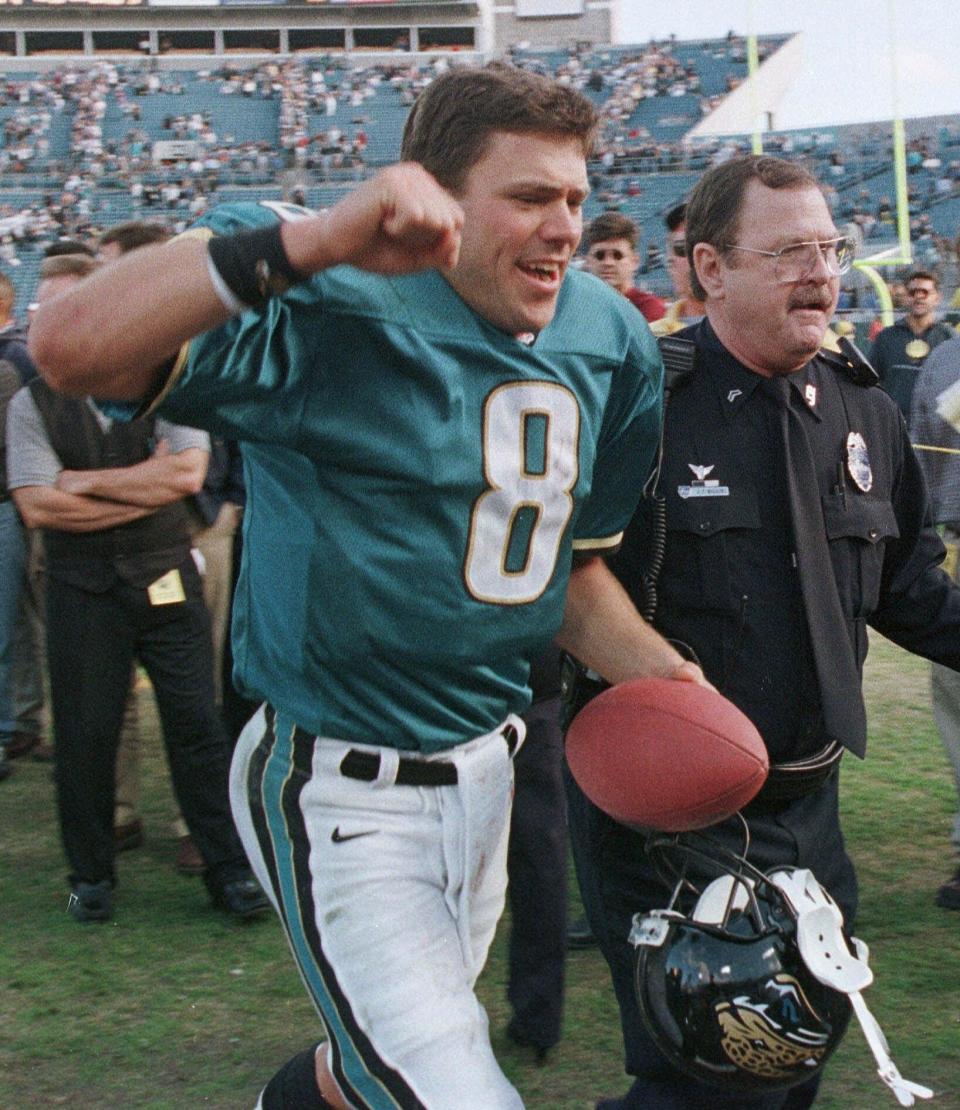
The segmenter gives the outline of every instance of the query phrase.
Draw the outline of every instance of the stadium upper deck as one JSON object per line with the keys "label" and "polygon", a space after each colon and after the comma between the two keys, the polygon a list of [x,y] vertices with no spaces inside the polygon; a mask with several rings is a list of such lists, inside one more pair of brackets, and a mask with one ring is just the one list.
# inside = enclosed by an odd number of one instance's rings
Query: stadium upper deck
{"label": "stadium upper deck", "polygon": [[[304,56],[288,59],[219,58],[213,67],[179,56],[177,69],[159,66],[156,59],[75,59],[43,72],[8,72],[0,88],[0,262],[21,288],[28,287],[43,245],[56,235],[81,233],[135,216],[162,218],[181,226],[208,203],[237,193],[274,198],[295,193],[312,206],[328,205],[360,176],[396,157],[405,116],[418,91],[448,61],[403,55],[373,65],[366,56]],[[611,207],[622,209],[644,227],[646,241],[660,242],[662,213],[687,192],[700,172],[714,161],[750,147],[747,138],[684,140],[689,129],[747,74],[742,40],[731,39],[709,42],[511,52],[513,62],[549,72],[584,89],[597,103],[604,121],[601,145],[591,166],[592,193],[586,215]],[[808,160],[830,191],[838,221],[856,223],[866,238],[892,237],[892,176],[888,127],[840,128],[767,137],[766,148]],[[960,206],[960,120],[911,122],[910,173],[915,239],[932,262],[956,231]],[[667,280],[654,251],[648,282],[657,288]],[[783,38],[762,42],[765,53],[776,51]]]}

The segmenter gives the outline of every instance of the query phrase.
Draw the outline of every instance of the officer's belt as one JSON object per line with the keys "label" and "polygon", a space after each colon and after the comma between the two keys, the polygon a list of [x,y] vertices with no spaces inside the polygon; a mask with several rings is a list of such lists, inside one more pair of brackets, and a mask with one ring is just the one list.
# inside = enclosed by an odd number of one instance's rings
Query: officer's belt
{"label": "officer's belt", "polygon": [[798,760],[771,765],[766,780],[757,795],[744,809],[744,813],[767,813],[783,808],[791,802],[815,792],[825,785],[836,773],[845,749],[840,743],[834,741],[811,755]]}

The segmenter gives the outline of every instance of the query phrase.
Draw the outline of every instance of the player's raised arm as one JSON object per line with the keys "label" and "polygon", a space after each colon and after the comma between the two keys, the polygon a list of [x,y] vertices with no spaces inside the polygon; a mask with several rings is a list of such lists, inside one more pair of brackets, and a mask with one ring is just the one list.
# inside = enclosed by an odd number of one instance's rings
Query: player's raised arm
{"label": "player's raised arm", "polygon": [[162,367],[188,339],[225,322],[231,316],[291,283],[340,263],[393,275],[457,263],[463,214],[455,199],[419,165],[406,163],[389,168],[359,187],[327,213],[219,239],[212,254],[207,240],[187,235],[169,244],[132,252],[39,309],[31,325],[29,346],[42,375],[60,392],[121,400],[136,399],[150,392]]}

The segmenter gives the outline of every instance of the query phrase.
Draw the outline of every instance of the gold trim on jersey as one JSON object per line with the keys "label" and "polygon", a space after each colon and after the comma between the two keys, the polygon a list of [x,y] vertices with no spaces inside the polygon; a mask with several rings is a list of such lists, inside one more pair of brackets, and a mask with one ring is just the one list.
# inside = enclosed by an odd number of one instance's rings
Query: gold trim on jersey
{"label": "gold trim on jersey", "polygon": [[606,550],[617,547],[621,544],[623,537],[623,531],[613,536],[594,539],[574,539],[572,545],[574,551],[595,550]]}

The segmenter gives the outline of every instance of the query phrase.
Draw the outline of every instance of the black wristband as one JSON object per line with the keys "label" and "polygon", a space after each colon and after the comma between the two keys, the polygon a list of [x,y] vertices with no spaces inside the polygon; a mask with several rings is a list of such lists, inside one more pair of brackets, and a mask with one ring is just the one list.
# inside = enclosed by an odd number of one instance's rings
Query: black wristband
{"label": "black wristband", "polygon": [[263,309],[270,297],[284,293],[294,284],[305,280],[306,276],[298,272],[291,264],[284,249],[281,236],[281,222],[266,227],[243,231],[229,236],[214,236],[209,240],[208,249],[211,262],[224,283],[239,300],[251,308]]}

